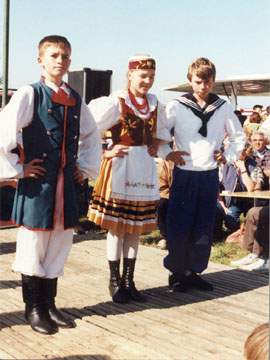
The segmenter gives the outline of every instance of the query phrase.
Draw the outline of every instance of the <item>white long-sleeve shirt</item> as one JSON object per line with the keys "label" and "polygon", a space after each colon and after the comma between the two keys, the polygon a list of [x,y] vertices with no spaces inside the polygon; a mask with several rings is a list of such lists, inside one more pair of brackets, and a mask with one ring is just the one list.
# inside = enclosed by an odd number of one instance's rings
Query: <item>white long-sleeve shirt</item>
{"label": "white long-sleeve shirt", "polygon": [[[34,107],[34,90],[30,85],[26,85],[17,90],[10,101],[0,113],[0,178],[5,179],[21,177],[23,173],[22,165],[19,161],[18,155],[11,152],[19,144],[23,146],[21,133],[22,129],[28,126],[32,122]],[[101,139],[95,122],[86,104],[82,100],[80,118],[80,132],[77,164],[85,178],[90,177],[95,178],[98,174],[101,155]],[[60,89],[53,83],[45,81],[46,84],[56,92]],[[60,87],[68,93],[69,91],[68,87],[63,83]]]}
{"label": "white long-sleeve shirt", "polygon": [[[148,93],[146,96],[149,104],[149,112],[143,116],[132,103],[130,99],[126,90],[121,90],[113,93],[109,96],[100,97],[91,101],[88,106],[95,119],[98,128],[101,134],[115,125],[119,120],[121,110],[120,108],[119,97],[125,99],[125,103],[134,111],[135,115],[139,116],[140,118],[145,119],[149,117],[149,113],[155,110],[157,106],[157,130],[156,137],[167,142],[171,142],[171,136],[166,126],[166,116],[164,107],[158,102],[157,97],[153,94]],[[135,99],[139,102],[140,98]]]}
{"label": "white long-sleeve shirt", "polygon": [[[227,102],[218,108],[211,117],[207,124],[207,136],[203,137],[199,132],[202,122],[200,118],[193,113],[191,109],[177,101],[176,100],[169,102],[166,108],[167,122],[167,126],[170,131],[174,127],[174,137],[177,150],[186,151],[191,155],[184,156],[185,165],[177,165],[181,169],[197,171],[211,170],[217,167],[217,163],[214,159],[214,150],[220,150],[223,143],[225,136],[227,136],[227,146],[224,152],[224,155],[228,163],[231,163],[237,159],[244,147],[245,141],[245,136],[240,123],[233,111],[232,106]],[[168,145],[165,144],[160,146],[159,155],[164,158],[172,151]]]}

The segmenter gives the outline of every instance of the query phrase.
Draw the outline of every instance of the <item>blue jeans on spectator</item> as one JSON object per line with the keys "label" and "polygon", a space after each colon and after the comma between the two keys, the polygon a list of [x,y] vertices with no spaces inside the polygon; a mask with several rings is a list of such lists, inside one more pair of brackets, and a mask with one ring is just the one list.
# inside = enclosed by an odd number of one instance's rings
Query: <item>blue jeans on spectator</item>
{"label": "blue jeans on spectator", "polygon": [[240,217],[241,213],[245,213],[247,209],[243,209],[243,208],[236,205],[231,205],[228,209],[227,215],[225,212],[223,208],[218,201],[217,206],[216,223],[220,224],[220,225],[222,229],[222,224],[223,220],[227,229],[233,232],[240,228]]}

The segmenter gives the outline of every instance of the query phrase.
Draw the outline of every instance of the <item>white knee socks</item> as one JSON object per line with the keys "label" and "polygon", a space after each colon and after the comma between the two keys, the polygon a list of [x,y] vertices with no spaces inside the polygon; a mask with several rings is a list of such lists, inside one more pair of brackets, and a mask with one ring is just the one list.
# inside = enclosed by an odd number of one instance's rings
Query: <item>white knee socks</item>
{"label": "white knee socks", "polygon": [[120,259],[121,257],[122,251],[123,249],[123,257],[126,258],[136,258],[138,250],[139,240],[139,236],[136,234],[126,234],[122,237],[118,237],[120,236],[114,234],[109,231],[107,235],[107,259],[110,261],[116,261]]}
{"label": "white knee socks", "polygon": [[139,242],[139,236],[136,234],[125,234],[124,238],[123,247],[123,257],[132,259],[136,258],[138,250]]}

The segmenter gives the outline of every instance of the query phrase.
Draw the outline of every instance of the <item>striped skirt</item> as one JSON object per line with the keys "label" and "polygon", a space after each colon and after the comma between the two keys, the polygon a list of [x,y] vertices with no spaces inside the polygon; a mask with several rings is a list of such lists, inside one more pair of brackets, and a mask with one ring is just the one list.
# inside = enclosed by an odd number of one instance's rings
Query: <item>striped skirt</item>
{"label": "striped skirt", "polygon": [[100,226],[102,228],[112,231],[114,234],[121,235],[128,233],[137,234],[139,235],[151,232],[157,228],[157,201],[140,201],[116,199],[111,197],[112,159],[103,159],[100,170],[99,176],[97,180],[93,191],[91,205],[89,211],[89,220]]}

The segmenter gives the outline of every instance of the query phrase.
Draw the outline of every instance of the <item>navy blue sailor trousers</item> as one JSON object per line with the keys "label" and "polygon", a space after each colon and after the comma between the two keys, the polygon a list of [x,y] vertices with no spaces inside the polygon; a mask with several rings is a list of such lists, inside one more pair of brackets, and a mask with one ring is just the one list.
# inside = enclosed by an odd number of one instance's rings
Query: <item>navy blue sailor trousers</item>
{"label": "navy blue sailor trousers", "polygon": [[203,171],[193,171],[180,169],[175,166],[173,174],[173,180],[170,193],[167,216],[167,242],[168,254],[164,259],[164,266],[170,271],[174,273],[183,274],[185,270],[189,270],[200,273],[207,268],[211,250],[219,184],[218,173],[218,169]]}

